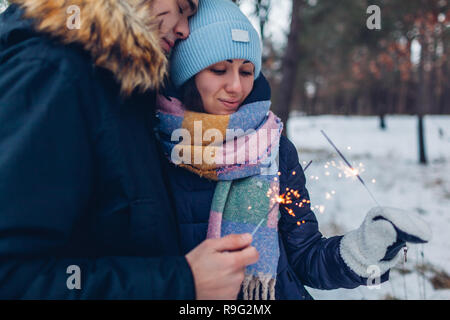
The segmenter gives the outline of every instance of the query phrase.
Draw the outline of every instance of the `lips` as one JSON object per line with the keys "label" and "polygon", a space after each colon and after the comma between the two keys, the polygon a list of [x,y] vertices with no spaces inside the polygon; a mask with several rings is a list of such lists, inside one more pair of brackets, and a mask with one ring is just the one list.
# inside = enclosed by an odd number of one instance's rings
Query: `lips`
{"label": "lips", "polygon": [[239,105],[241,103],[237,100],[225,100],[219,99],[219,100],[226,108],[235,110]]}
{"label": "lips", "polygon": [[163,49],[167,52],[169,53],[174,46],[174,42],[171,41],[165,38],[161,39],[163,40]]}

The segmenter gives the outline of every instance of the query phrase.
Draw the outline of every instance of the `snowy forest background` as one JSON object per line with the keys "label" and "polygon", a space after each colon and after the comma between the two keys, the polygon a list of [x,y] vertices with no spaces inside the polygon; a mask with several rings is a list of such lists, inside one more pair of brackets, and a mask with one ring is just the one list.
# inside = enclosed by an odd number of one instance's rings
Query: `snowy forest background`
{"label": "snowy forest background", "polygon": [[[321,134],[321,129],[330,137],[357,171],[379,204],[386,206],[392,206],[420,213],[433,229],[433,239],[429,244],[409,247],[407,263],[399,265],[391,272],[391,280],[377,289],[359,288],[352,290],[341,289],[328,291],[308,289],[315,299],[450,299],[450,177],[450,58],[450,0],[340,0],[242,0],[237,2],[250,18],[261,35],[264,49],[263,72],[271,83],[273,96],[272,110],[286,122],[286,133],[297,147],[303,167],[312,161],[306,172],[308,190],[322,233],[327,237],[345,233],[359,226],[368,210],[376,205],[367,191]],[[381,10],[381,29],[370,30],[366,23],[370,16],[366,9],[371,5],[377,5]],[[0,12],[7,6],[6,1],[0,0]]]}

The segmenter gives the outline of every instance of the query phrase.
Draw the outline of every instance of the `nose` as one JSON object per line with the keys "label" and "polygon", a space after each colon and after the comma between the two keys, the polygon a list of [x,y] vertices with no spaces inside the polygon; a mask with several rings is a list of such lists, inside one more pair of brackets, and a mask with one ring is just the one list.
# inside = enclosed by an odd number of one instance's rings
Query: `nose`
{"label": "nose", "polygon": [[242,91],[242,87],[239,71],[232,71],[234,72],[230,72],[230,74],[228,78],[227,77],[227,81],[225,89],[228,93],[235,93],[233,94],[239,93]]}
{"label": "nose", "polygon": [[174,32],[177,38],[183,40],[188,38],[190,32],[189,27],[189,23],[187,18],[182,18],[177,24],[174,29]]}

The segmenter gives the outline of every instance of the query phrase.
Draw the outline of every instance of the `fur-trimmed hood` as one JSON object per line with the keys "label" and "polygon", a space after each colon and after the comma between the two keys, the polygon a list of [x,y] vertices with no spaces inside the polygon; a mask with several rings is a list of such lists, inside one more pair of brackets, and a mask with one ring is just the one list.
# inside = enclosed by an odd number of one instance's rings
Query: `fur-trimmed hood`
{"label": "fur-trimmed hood", "polygon": [[[157,89],[162,83],[167,71],[167,60],[159,44],[158,27],[150,11],[153,0],[15,0],[9,1],[18,5],[24,10],[25,17],[34,20],[35,28],[38,32],[43,32],[55,37],[66,44],[73,43],[80,44],[91,54],[94,64],[112,71],[116,78],[120,82],[122,94],[128,95],[135,89],[142,91],[149,89]],[[74,5],[79,8],[80,28],[70,29],[67,24],[73,14],[68,8]]]}

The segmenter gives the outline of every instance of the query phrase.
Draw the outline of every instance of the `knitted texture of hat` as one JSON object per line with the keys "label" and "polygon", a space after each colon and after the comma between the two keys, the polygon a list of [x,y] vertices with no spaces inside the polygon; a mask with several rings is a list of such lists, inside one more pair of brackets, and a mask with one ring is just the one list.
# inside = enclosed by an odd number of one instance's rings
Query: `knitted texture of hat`
{"label": "knitted texture of hat", "polygon": [[261,62],[262,50],[259,35],[248,19],[240,10],[238,6],[229,0],[200,0],[198,11],[189,21],[190,33],[189,37],[185,40],[179,42],[173,51],[170,60],[170,72],[172,80],[176,87],[179,87],[192,77],[209,66],[224,60],[239,59],[243,59],[248,60],[254,64],[255,68],[255,79],[258,77],[261,69]]}

